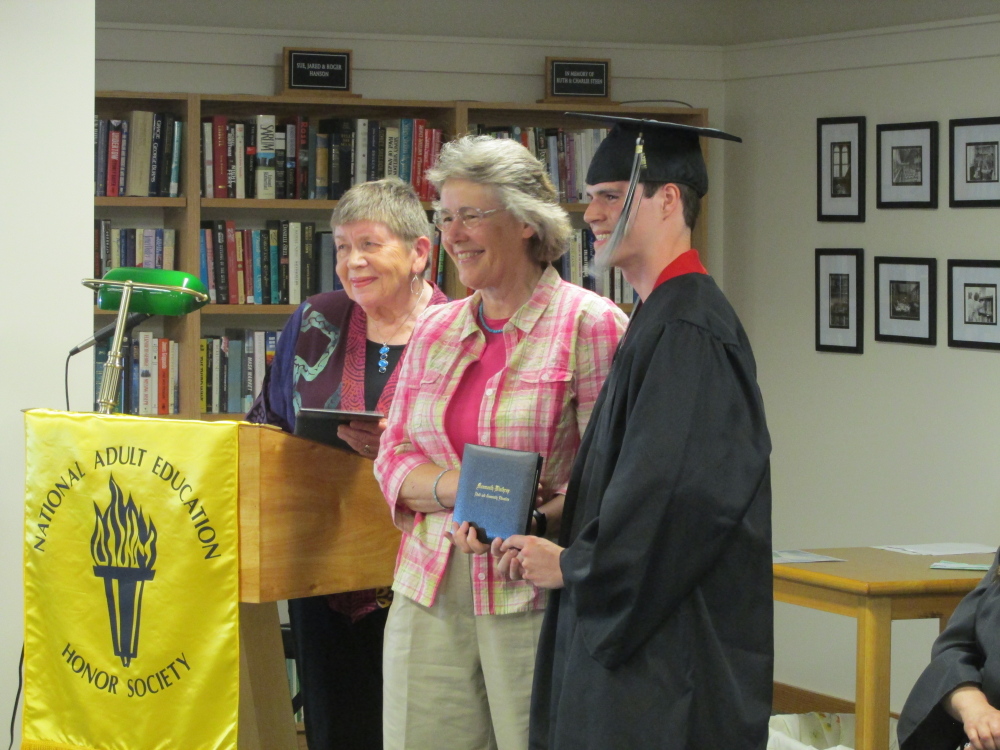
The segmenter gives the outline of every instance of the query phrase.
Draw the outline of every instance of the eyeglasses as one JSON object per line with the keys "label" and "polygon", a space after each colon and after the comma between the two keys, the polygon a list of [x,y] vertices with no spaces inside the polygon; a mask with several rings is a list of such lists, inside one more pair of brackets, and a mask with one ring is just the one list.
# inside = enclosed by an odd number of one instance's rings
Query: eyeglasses
{"label": "eyeglasses", "polygon": [[481,220],[502,210],[498,209],[486,210],[470,207],[460,208],[457,213],[439,210],[434,212],[432,222],[442,233],[446,232],[457,223],[463,225],[466,229],[471,230],[477,227]]}

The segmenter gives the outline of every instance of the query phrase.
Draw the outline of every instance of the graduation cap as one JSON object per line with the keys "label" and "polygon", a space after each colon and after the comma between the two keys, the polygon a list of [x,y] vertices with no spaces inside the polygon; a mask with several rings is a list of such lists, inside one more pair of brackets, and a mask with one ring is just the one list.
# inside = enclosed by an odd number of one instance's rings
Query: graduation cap
{"label": "graduation cap", "polygon": [[742,142],[741,138],[716,129],[655,120],[587,113],[567,112],[568,116],[579,117],[613,124],[611,131],[598,148],[592,160],[586,178],[586,184],[593,185],[605,182],[631,181],[637,156],[640,168],[639,181],[683,184],[692,188],[701,197],[708,191],[708,174],[699,143],[699,136]]}
{"label": "graduation cap", "polygon": [[611,236],[594,260],[599,269],[608,268],[616,250],[627,233],[634,218],[633,208],[636,189],[640,181],[683,184],[689,186],[702,198],[708,191],[708,174],[699,143],[699,136],[742,142],[741,138],[716,129],[652,120],[591,113],[565,112],[569,116],[613,123],[611,131],[599,146],[591,162],[586,178],[588,186],[608,182],[629,181],[621,213]]}

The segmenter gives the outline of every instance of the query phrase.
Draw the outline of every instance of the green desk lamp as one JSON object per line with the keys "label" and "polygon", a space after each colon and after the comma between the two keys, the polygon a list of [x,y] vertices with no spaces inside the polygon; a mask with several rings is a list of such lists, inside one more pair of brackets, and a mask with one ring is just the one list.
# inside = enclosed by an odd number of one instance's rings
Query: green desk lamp
{"label": "green desk lamp", "polygon": [[209,300],[207,289],[198,277],[181,271],[135,267],[124,267],[110,270],[102,279],[84,279],[82,284],[97,291],[97,305],[101,310],[118,310],[115,330],[103,374],[100,394],[98,399],[99,413],[111,415],[123,368],[121,346],[129,313],[178,316],[187,314],[205,305]]}

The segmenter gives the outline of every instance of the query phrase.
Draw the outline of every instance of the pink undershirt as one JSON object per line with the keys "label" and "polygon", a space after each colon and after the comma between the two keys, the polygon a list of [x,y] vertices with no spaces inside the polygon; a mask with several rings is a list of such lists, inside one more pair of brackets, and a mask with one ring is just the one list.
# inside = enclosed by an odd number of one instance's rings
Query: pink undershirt
{"label": "pink undershirt", "polygon": [[[445,431],[456,453],[461,457],[466,443],[480,444],[478,422],[487,383],[504,367],[506,359],[503,333],[492,333],[484,329],[477,316],[477,321],[485,334],[486,344],[481,359],[470,364],[463,375],[458,388],[446,408],[444,421]],[[495,330],[502,330],[508,319],[498,320],[486,317],[486,325]]]}

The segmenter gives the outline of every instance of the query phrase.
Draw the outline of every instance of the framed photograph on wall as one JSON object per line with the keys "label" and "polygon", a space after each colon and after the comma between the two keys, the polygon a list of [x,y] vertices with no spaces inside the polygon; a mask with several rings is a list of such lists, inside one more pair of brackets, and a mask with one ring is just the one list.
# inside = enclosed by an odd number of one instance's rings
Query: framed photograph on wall
{"label": "framed photograph on wall", "polygon": [[936,345],[936,258],[874,257],[875,340],[880,341]]}
{"label": "framed photograph on wall", "polygon": [[982,260],[948,260],[948,346],[957,347],[1000,350],[1000,319],[997,306],[997,293],[1000,288],[1000,261]]}
{"label": "framed photograph on wall", "polygon": [[816,268],[815,313],[816,351],[863,354],[863,329],[864,267],[862,249],[815,249],[815,264]]}
{"label": "framed photograph on wall", "polygon": [[1000,117],[949,120],[950,144],[949,148],[950,178],[949,205],[953,207],[1000,207],[1000,136]]}
{"label": "framed photograph on wall", "polygon": [[918,122],[913,123],[887,124],[877,125],[877,208],[938,208],[938,122]]}
{"label": "framed photograph on wall", "polygon": [[817,120],[817,220],[822,221],[865,222],[865,159],[866,117],[844,117],[840,118],[821,118]]}

